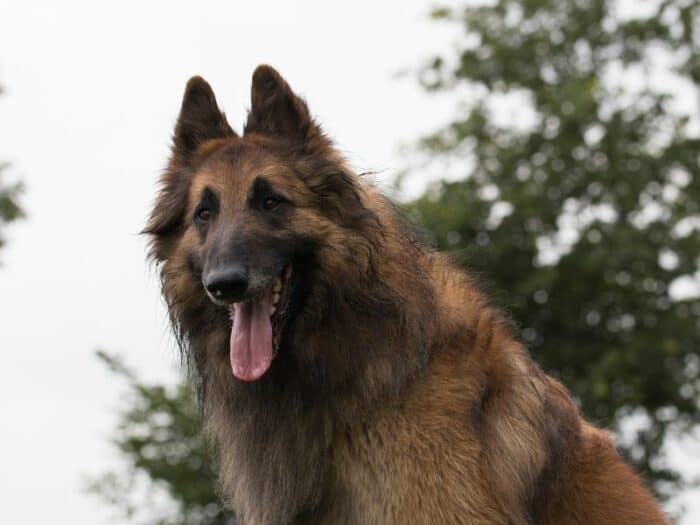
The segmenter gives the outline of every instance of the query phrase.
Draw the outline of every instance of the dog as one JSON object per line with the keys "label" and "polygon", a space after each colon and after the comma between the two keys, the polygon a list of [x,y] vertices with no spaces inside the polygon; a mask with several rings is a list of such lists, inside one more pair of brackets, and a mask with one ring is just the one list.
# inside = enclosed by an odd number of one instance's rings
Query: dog
{"label": "dog", "polygon": [[197,76],[188,81],[174,133],[172,151],[147,227],[153,259],[157,262],[172,325],[191,366],[203,412],[206,434],[216,447],[222,498],[241,524],[588,524],[655,524],[668,523],[650,492],[616,451],[609,435],[583,420],[564,387],[537,367],[516,337],[506,317],[487,300],[472,277],[421,241],[397,210],[370,182],[355,174],[309,112],[307,105],[272,67],[262,64],[253,73],[251,106],[242,135],[233,131],[206,81]]}

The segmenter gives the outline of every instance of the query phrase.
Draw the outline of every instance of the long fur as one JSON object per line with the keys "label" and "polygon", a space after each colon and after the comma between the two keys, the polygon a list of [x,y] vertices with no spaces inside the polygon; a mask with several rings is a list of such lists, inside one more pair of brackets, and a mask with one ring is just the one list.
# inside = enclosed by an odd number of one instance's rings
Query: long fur
{"label": "long fur", "polygon": [[[657,524],[666,522],[649,492],[618,456],[608,435],[583,421],[565,389],[535,366],[502,314],[491,306],[471,278],[440,254],[419,243],[383,196],[349,169],[309,114],[306,105],[271,67],[262,65],[254,74],[251,112],[242,138],[228,126],[208,85],[198,77],[189,82],[176,130],[172,158],[163,176],[161,190],[146,230],[152,241],[152,256],[160,263],[163,291],[178,338],[196,373],[207,433],[218,449],[222,497],[244,524],[323,523]],[[270,235],[297,235],[313,248],[305,261],[313,282],[270,370],[254,384],[234,379],[228,361],[230,325],[225,312],[207,299],[191,258],[198,245],[187,218],[199,177],[218,177],[226,184],[222,170],[281,165],[293,175],[287,180],[302,202],[287,225]]]}

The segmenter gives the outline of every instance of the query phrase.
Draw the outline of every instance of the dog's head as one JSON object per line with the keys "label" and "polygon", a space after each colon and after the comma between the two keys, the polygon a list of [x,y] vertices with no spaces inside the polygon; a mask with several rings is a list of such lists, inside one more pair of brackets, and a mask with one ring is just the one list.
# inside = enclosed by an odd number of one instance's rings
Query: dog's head
{"label": "dog's head", "polygon": [[218,107],[210,86],[199,76],[188,81],[175,131],[172,155],[162,181],[162,187],[145,231],[151,236],[154,258],[161,264],[164,291],[173,319],[187,337],[204,330],[215,334],[225,330],[230,340],[228,346],[233,375],[245,381],[256,380],[268,370],[276,353],[300,320],[322,317],[322,298],[341,283],[333,281],[352,279],[368,265],[368,252],[375,243],[367,227],[375,218],[365,205],[366,194],[311,116],[304,101],[294,94],[279,74],[269,66],[258,66],[252,78],[252,103],[243,135],[235,134]]}

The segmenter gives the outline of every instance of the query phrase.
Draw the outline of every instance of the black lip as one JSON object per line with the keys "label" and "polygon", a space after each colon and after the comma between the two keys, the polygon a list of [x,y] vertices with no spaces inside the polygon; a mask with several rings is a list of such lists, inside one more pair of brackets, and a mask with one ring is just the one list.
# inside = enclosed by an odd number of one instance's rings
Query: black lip
{"label": "black lip", "polygon": [[[284,330],[290,319],[290,312],[292,305],[293,290],[296,282],[296,273],[292,264],[287,262],[282,271],[282,290],[279,301],[276,306],[276,311],[271,317],[273,336],[273,354],[275,356],[281,345]],[[289,268],[291,272],[288,277],[285,275]]]}

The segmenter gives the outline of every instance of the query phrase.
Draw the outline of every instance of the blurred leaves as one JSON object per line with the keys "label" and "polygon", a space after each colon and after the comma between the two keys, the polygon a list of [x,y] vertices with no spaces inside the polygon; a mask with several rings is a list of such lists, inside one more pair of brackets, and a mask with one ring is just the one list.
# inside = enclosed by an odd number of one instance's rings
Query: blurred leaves
{"label": "blurred leaves", "polygon": [[420,141],[423,154],[462,174],[461,181],[431,183],[422,197],[408,205],[410,212],[432,232],[437,246],[449,251],[486,282],[494,297],[520,325],[523,339],[546,370],[561,378],[576,397],[587,417],[601,426],[619,427],[630,414],[644,414],[646,425],[620,446],[660,493],[669,495],[681,480],[666,462],[663,449],[669,435],[680,435],[698,423],[700,386],[700,303],[697,292],[700,239],[700,128],[697,114],[682,113],[673,104],[679,92],[697,103],[700,59],[700,1],[669,0],[652,4],[658,8],[650,17],[622,16],[615,2],[604,0],[496,0],[459,9],[437,8],[432,17],[464,28],[463,38],[450,53],[428,60],[418,76],[427,91],[455,91],[455,120]]}
{"label": "blurred leaves", "polygon": [[88,489],[117,509],[119,513],[133,522],[163,525],[226,525],[234,523],[232,516],[221,508],[216,491],[216,474],[210,453],[202,437],[198,407],[192,389],[184,382],[170,388],[160,385],[146,385],[117,357],[99,351],[98,356],[114,374],[126,381],[127,387],[124,403],[112,441],[126,463],[125,470],[110,472],[90,481]]}
{"label": "blurred leaves", "polygon": [[[18,198],[22,191],[22,186],[20,183],[8,184],[3,182],[3,172],[8,168],[9,164],[0,162],[0,248],[6,243],[1,234],[3,228],[9,223],[22,217],[23,213],[19,205]],[[3,94],[3,89],[0,85],[0,94]]]}

